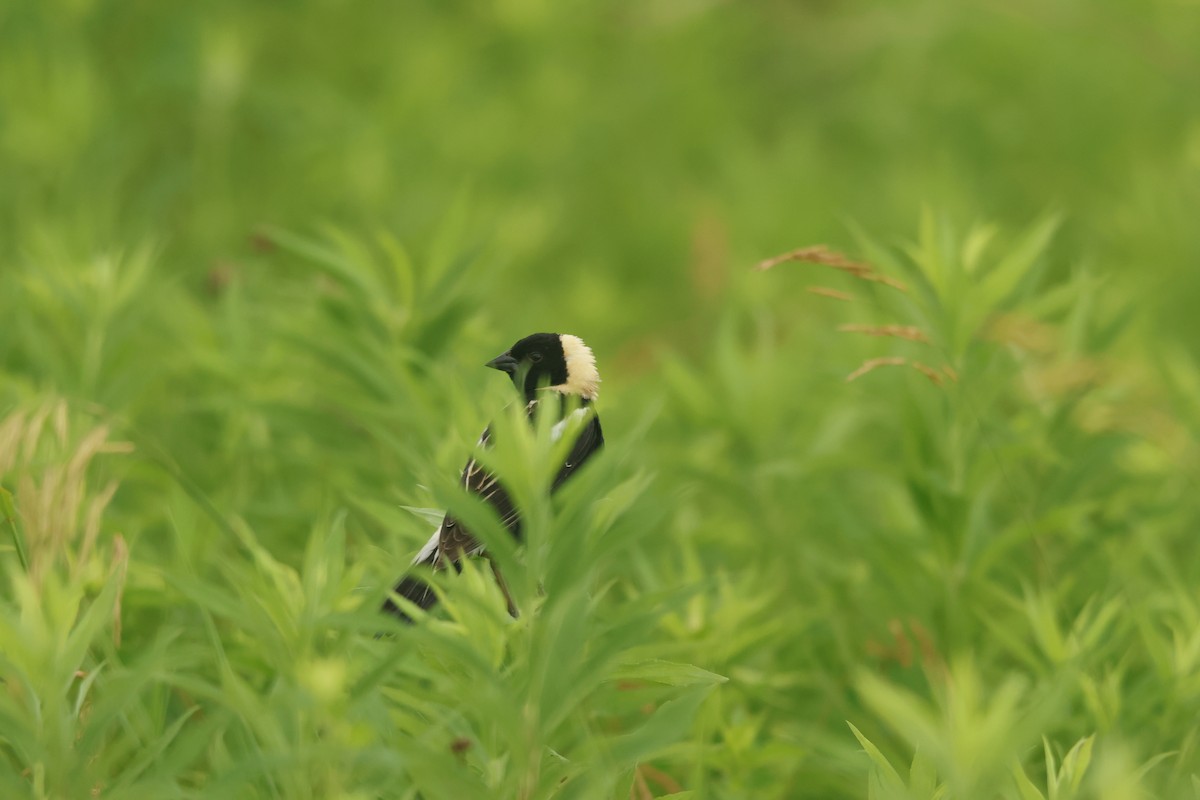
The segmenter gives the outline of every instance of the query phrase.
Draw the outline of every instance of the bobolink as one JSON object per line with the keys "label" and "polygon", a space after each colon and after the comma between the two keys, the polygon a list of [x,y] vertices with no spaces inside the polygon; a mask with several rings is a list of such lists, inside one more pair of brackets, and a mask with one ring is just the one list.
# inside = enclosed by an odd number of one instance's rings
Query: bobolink
{"label": "bobolink", "polygon": [[[552,437],[560,438],[568,422],[567,413],[587,418],[571,450],[556,474],[551,487],[553,492],[603,446],[603,437],[600,421],[592,405],[597,397],[600,380],[592,351],[580,338],[568,334],[536,333],[519,340],[510,349],[488,362],[486,366],[505,372],[522,394],[530,421],[539,408],[557,414],[558,419],[551,431]],[[459,520],[447,513],[439,527],[411,563],[415,566],[428,566],[440,571],[449,565],[457,567],[465,556],[485,555],[484,547]],[[494,508],[509,531],[519,539],[521,532],[521,520],[510,496],[498,479],[472,458],[461,472],[461,483],[468,491],[480,496]],[[401,579],[393,592],[423,609],[428,609],[438,601],[427,581],[411,575]],[[516,611],[504,580],[493,562],[493,569],[513,615]],[[408,620],[408,615],[389,597],[382,609]],[[488,447],[491,435],[490,425],[480,437],[477,447]]]}

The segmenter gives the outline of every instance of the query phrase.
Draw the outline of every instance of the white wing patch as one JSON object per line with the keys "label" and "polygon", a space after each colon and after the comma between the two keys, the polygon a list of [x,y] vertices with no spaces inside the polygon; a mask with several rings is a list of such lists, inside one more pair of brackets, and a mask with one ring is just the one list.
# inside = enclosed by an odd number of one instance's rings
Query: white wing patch
{"label": "white wing patch", "polygon": [[572,419],[582,419],[588,412],[587,407],[576,410],[555,424],[551,430],[551,439],[556,442],[561,438],[566,428]]}
{"label": "white wing patch", "polygon": [[432,564],[436,562],[439,549],[441,525],[435,530],[427,543],[419,552],[412,562],[414,565],[427,563]]}

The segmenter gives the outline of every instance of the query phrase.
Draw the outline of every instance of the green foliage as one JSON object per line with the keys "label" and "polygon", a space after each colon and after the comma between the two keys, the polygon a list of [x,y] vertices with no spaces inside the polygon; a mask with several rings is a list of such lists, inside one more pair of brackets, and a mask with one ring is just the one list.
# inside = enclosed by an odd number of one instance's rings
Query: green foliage
{"label": "green foliage", "polygon": [[[1196,225],[1198,19],[1179,3],[857,4],[541,3],[386,5],[210,3],[199,9],[72,0],[0,8],[0,579],[0,796],[46,798],[852,798],[1066,800],[1200,797],[1200,446]],[[546,490],[571,437],[554,442],[546,417],[529,427],[504,380],[479,365],[517,337],[536,330],[576,332],[596,349],[606,451],[551,499]],[[487,562],[429,577],[443,602],[410,627],[378,614],[383,598],[448,507],[487,542],[521,612],[511,619]],[[521,547],[455,478],[489,420],[496,446],[481,457],[503,477],[525,514]]]}

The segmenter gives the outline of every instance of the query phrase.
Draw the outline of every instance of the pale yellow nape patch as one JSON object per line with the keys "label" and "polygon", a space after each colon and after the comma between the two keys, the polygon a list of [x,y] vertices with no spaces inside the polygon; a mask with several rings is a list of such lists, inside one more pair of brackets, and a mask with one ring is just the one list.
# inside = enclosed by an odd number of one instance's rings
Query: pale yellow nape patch
{"label": "pale yellow nape patch", "polygon": [[574,394],[588,400],[595,400],[598,396],[598,387],[600,379],[592,350],[579,337],[568,334],[561,334],[560,341],[563,349],[567,370],[567,381],[563,383],[549,388],[564,394]]}

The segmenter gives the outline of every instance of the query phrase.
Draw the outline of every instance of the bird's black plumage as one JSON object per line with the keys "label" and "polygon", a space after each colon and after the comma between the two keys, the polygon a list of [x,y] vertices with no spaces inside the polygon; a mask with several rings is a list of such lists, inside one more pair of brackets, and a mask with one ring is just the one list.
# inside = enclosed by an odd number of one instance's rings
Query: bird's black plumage
{"label": "bird's black plumage", "polygon": [[[593,406],[599,381],[591,351],[578,337],[549,333],[537,333],[522,339],[486,365],[506,372],[523,395],[530,421],[537,411],[553,411],[559,418],[551,434],[558,436],[565,430],[567,413],[585,415],[586,419],[552,484],[552,491],[556,490],[603,446],[603,434],[599,418]],[[485,553],[483,546],[459,520],[448,513],[430,540],[414,560],[414,566],[428,566],[438,570],[451,566],[458,568],[462,558]],[[468,491],[481,497],[493,507],[508,530],[516,537],[522,536],[520,515],[507,491],[497,478],[472,458],[461,472],[461,483]],[[424,610],[436,604],[436,596],[427,582],[418,576],[410,575],[401,579],[393,592]],[[382,610],[409,619],[390,596]],[[490,425],[480,437],[478,447],[485,448],[491,443]]]}

